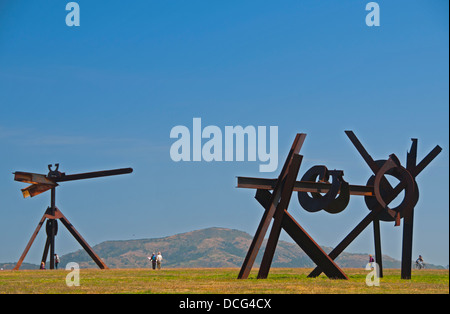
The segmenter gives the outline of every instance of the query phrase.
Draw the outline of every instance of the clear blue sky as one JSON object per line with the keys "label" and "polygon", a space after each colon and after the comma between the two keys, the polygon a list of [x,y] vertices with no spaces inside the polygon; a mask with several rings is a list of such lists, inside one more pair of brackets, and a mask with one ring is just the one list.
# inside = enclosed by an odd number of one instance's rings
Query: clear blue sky
{"label": "clear blue sky", "polygon": [[[422,159],[436,144],[444,150],[417,178],[421,197],[416,208],[413,257],[422,254],[427,262],[444,265],[449,264],[449,88],[449,1],[377,1],[380,7],[380,27],[368,27],[365,23],[367,1],[285,0],[175,1],[77,1],[81,8],[80,27],[68,27],[65,23],[67,1],[42,1],[2,0],[0,7],[0,262],[16,262],[49,202],[49,193],[23,200],[20,189],[27,186],[13,180],[13,171],[47,173],[47,164],[60,162],[62,171],[72,173],[133,166],[134,174],[119,177],[62,183],[57,192],[57,205],[91,245],[110,240],[161,237],[212,226],[240,229],[253,235],[263,211],[253,197],[255,191],[236,188],[236,176],[276,177],[297,131],[309,134],[301,152],[305,156],[298,179],[313,165],[324,164],[333,169],[343,169],[348,183],[364,185],[372,173],[343,131],[352,129],[375,159],[384,159],[394,152],[404,164],[411,137],[419,138],[418,160]],[[279,126],[279,167],[275,173],[259,173],[259,162],[173,162],[170,158],[170,130],[177,125],[191,126],[193,117],[201,117],[203,125]],[[289,210],[305,229],[322,245],[335,246],[368,213],[362,197],[352,197],[346,210],[342,214],[309,213],[301,209],[294,194]],[[394,228],[393,223],[382,223],[383,253],[401,259],[401,228]],[[368,227],[347,249],[351,252],[373,253],[372,227]],[[56,251],[61,255],[79,249],[79,245],[60,224]],[[25,262],[39,263],[45,239],[42,229]]]}

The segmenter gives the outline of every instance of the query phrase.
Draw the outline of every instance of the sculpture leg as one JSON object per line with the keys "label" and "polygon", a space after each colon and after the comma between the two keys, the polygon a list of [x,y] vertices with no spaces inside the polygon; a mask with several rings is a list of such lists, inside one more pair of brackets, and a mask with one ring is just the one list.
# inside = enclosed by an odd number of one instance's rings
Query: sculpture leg
{"label": "sculpture leg", "polygon": [[283,189],[280,201],[277,206],[274,216],[274,220],[265,251],[263,257],[258,275],[258,279],[263,279],[267,278],[274,254],[279,238],[281,232],[283,217],[289,205],[290,200],[293,190],[294,185],[300,166],[302,159],[302,155],[294,155],[290,166],[288,172],[287,176],[283,185]]}
{"label": "sculpture leg", "polygon": [[[405,213],[404,220],[403,230],[403,234],[401,272],[401,279],[411,279],[412,259],[413,226],[414,208],[410,211]],[[417,165],[417,153],[418,139],[412,139],[412,144],[410,150],[407,154],[407,168],[411,173],[416,169]],[[418,199],[418,193],[417,191],[415,203],[417,203]],[[437,148],[436,152],[440,150]],[[417,189],[417,182],[416,184],[415,184]]]}
{"label": "sculpture leg", "polygon": [[383,278],[382,254],[381,245],[380,223],[380,222],[379,218],[373,221],[374,235],[375,257],[375,261],[378,265],[379,271],[379,278]]}
{"label": "sculpture leg", "polygon": [[[373,210],[353,229],[328,255],[333,261],[338,255],[342,253],[347,246],[378,216],[383,209],[381,206],[377,206],[377,208]],[[317,266],[307,277],[316,277],[320,275],[322,271],[321,267]]]}
{"label": "sculpture leg", "polygon": [[46,214],[44,214],[37,226],[28,243],[25,249],[16,265],[13,270],[18,270],[20,267],[29,250],[35,239],[38,233],[46,219]]}
{"label": "sculpture leg", "polygon": [[[54,269],[55,267],[54,255],[55,253],[55,246],[56,226],[56,219],[49,219],[50,223],[50,230],[48,230],[48,236],[50,239],[50,269]],[[51,188],[51,206],[49,210],[50,211],[49,215],[55,216],[56,207],[55,204],[55,198],[56,192],[55,188]]]}
{"label": "sculpture leg", "polygon": [[[285,212],[283,218],[282,227],[287,233],[299,246],[312,260],[316,265],[320,265],[327,277],[334,279],[349,279],[346,275],[328,255],[323,250],[295,220],[288,212]],[[262,206],[266,208],[269,204],[271,193],[266,190],[260,190],[258,189],[255,197]]]}
{"label": "sculpture leg", "polygon": [[107,266],[93,250],[80,234],[78,232],[65,216],[62,214],[60,210],[56,208],[57,214],[58,215],[60,220],[68,230],[85,250],[98,266],[101,269],[109,269]]}
{"label": "sculpture leg", "polygon": [[48,254],[48,252],[50,244],[50,239],[47,235],[46,243],[45,244],[43,253],[41,261],[42,262],[46,263]]}
{"label": "sculpture leg", "polygon": [[252,241],[238,276],[238,279],[244,279],[248,278],[250,272],[255,260],[264,238],[273,216],[273,212],[271,212],[272,208],[274,210],[276,205],[278,202],[280,196],[276,195],[274,198],[272,195],[272,205],[269,206],[264,213],[262,218],[259,224],[255,235]]}
{"label": "sculpture leg", "polygon": [[413,210],[411,210],[407,218],[405,215],[404,220],[403,233],[402,254],[401,275],[401,279],[411,279],[412,259],[412,253],[413,231]]}
{"label": "sculpture leg", "polygon": [[306,134],[297,134],[277,181],[277,184],[271,196],[271,204],[264,213],[252,242],[245,258],[237,279],[247,279],[250,272],[269,226],[281,197],[282,191],[282,185],[287,175],[293,156],[299,152],[306,136]]}

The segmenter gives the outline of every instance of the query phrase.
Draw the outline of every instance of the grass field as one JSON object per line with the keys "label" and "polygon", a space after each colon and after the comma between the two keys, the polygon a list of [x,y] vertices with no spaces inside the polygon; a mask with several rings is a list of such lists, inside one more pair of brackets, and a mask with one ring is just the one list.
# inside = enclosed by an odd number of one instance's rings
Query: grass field
{"label": "grass field", "polygon": [[312,279],[306,277],[312,269],[298,268],[272,268],[268,278],[264,280],[256,280],[257,270],[253,270],[248,280],[240,280],[236,279],[239,269],[233,268],[219,268],[185,269],[176,268],[156,270],[146,269],[113,269],[109,270],[89,269],[81,269],[79,275],[81,285],[69,287],[66,284],[66,276],[71,272],[64,270],[43,270],[0,271],[0,294],[18,293],[33,294],[120,294],[124,293],[139,294],[285,294],[395,294],[449,294],[449,270],[427,270],[413,271],[412,280],[400,280],[400,269],[384,269],[384,277],[380,279],[380,286],[366,286],[366,277],[370,272],[363,269],[345,269],[345,273],[349,276],[349,280],[332,280],[322,276]]}

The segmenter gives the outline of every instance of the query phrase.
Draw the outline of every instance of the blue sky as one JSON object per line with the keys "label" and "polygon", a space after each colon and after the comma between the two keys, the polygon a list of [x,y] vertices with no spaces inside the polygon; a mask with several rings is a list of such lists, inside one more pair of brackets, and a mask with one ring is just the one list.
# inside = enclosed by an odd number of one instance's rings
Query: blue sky
{"label": "blue sky", "polygon": [[[0,262],[16,262],[49,202],[47,193],[24,201],[19,190],[26,186],[13,180],[12,171],[46,173],[48,164],[60,162],[62,171],[73,173],[125,167],[134,167],[132,175],[64,183],[57,189],[57,205],[91,245],[110,240],[161,237],[212,226],[238,229],[254,234],[263,210],[254,199],[254,191],[236,188],[236,176],[277,177],[296,132],[308,134],[301,153],[305,156],[298,179],[313,165],[324,164],[331,169],[343,169],[348,183],[364,185],[372,173],[346,136],[343,130],[353,130],[374,159],[384,159],[394,152],[404,164],[413,137],[419,139],[418,160],[422,159],[437,144],[444,150],[417,178],[421,198],[416,208],[413,257],[422,254],[429,263],[448,265],[449,213],[449,137],[449,82],[448,1],[377,1],[380,7],[380,27],[368,27],[365,23],[367,1],[284,0],[196,1],[77,1],[80,7],[80,27],[68,27],[65,23],[67,1],[41,1],[2,0],[0,9]],[[275,173],[259,173],[259,162],[173,162],[168,152],[174,140],[168,137],[173,126],[182,125],[192,128],[193,117],[201,117],[203,126],[279,126],[279,167]],[[368,213],[362,197],[354,196],[342,214],[308,213],[299,206],[294,193],[289,210],[304,228],[322,245],[335,246]],[[401,228],[394,228],[393,223],[382,223],[383,253],[401,259]],[[372,227],[368,227],[347,249],[351,252],[373,253]],[[80,249],[61,224],[56,245],[60,255]],[[45,238],[42,230],[25,261],[39,263]]]}

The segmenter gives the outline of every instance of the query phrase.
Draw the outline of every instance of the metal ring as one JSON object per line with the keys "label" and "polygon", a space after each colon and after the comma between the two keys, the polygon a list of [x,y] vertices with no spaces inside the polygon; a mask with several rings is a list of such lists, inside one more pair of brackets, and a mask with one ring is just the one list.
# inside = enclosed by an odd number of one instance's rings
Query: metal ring
{"label": "metal ring", "polygon": [[[417,202],[419,197],[419,193],[417,185],[414,179],[407,169],[401,166],[393,155],[391,155],[391,158],[387,160],[377,160],[376,163],[380,169],[376,175],[372,175],[365,185],[374,187],[374,196],[365,196],[365,203],[369,210],[373,210],[378,206],[382,206],[385,210],[380,214],[379,219],[383,221],[394,221],[399,214],[402,218],[409,211],[413,209]],[[394,177],[405,184],[405,195],[401,204],[391,209],[388,205],[385,200],[392,192],[385,175],[390,175]]]}
{"label": "metal ring", "polygon": [[340,184],[339,196],[328,204],[323,208],[327,212],[333,214],[339,213],[343,211],[347,206],[349,202],[350,198],[350,190],[349,185],[343,178],[343,171],[329,171],[329,174],[333,177],[333,181],[338,180]]}
{"label": "metal ring", "polygon": [[[340,181],[334,177],[333,178],[332,185],[329,191],[323,196],[319,193],[311,193],[312,197],[309,197],[308,192],[298,192],[298,199],[301,206],[306,210],[310,212],[316,212],[326,207],[329,203],[335,199],[340,189]],[[309,169],[302,177],[301,181],[306,181],[315,182],[318,177],[321,182],[327,182],[329,177],[328,169],[324,166],[315,166]]]}

